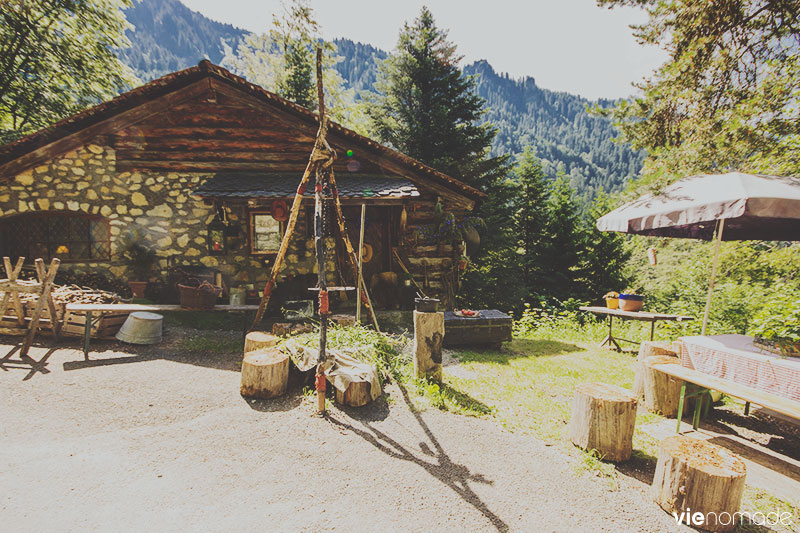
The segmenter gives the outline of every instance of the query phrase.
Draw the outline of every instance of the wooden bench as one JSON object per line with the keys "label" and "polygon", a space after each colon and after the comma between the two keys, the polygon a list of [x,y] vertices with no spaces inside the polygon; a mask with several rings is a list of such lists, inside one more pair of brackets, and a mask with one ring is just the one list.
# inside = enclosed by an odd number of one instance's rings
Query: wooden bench
{"label": "wooden bench", "polygon": [[[679,434],[685,397],[697,396],[693,421],[693,428],[697,429],[704,398],[711,389],[747,401],[746,413],[751,402],[784,415],[800,420],[800,402],[736,383],[732,381],[713,376],[676,364],[660,364],[654,365],[654,369],[684,381],[682,387],[677,416],[677,430]],[[686,382],[696,385],[699,390],[686,395]]]}
{"label": "wooden bench", "polygon": [[192,309],[183,307],[179,305],[135,304],[87,304],[71,303],[66,305],[66,312],[82,313],[86,315],[84,335],[84,356],[87,361],[93,322],[92,318],[94,313],[98,314],[96,321],[100,320],[105,313],[122,312],[187,312],[191,311],[230,312],[243,312],[245,317],[245,331],[248,324],[247,313],[258,310],[258,305],[217,305],[210,309]]}

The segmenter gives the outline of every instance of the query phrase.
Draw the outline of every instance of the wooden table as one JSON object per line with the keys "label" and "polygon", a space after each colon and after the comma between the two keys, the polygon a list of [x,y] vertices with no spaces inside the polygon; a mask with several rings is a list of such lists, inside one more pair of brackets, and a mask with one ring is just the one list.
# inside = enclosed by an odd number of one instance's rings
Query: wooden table
{"label": "wooden table", "polygon": [[654,331],[656,322],[660,320],[667,321],[675,321],[679,322],[684,321],[694,320],[694,317],[659,313],[653,313],[641,311],[636,312],[626,311],[604,307],[583,306],[579,308],[581,310],[608,317],[608,334],[601,344],[601,347],[607,345],[614,345],[618,351],[623,351],[617,341],[623,341],[635,344],[640,344],[638,342],[613,336],[612,331],[613,318],[617,317],[623,320],[631,320],[651,322],[650,335],[651,342],[654,337]]}
{"label": "wooden table", "polygon": [[84,358],[88,360],[93,314],[98,313],[95,322],[99,321],[105,313],[118,312],[194,312],[200,311],[219,312],[241,312],[244,316],[246,330],[248,323],[248,313],[258,310],[259,305],[217,305],[210,309],[192,309],[183,307],[179,305],[135,304],[85,304],[71,303],[66,305],[66,311],[86,314],[84,337]]}

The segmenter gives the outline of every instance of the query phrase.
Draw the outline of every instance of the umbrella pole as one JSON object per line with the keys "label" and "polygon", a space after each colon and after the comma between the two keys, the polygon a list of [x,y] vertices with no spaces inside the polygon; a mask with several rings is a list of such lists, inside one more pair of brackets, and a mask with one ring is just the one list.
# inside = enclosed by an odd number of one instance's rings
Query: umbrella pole
{"label": "umbrella pole", "polygon": [[724,227],[724,219],[719,219],[717,222],[717,229],[715,237],[715,246],[713,259],[711,276],[709,286],[703,320],[701,335],[706,335],[707,325],[715,283],[715,279],[719,260],[719,253],[722,235]]}

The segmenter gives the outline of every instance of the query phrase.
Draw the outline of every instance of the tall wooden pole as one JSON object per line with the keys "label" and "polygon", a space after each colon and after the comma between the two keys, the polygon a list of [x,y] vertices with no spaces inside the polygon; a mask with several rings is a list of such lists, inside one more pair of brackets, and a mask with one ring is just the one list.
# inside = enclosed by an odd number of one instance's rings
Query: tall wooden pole
{"label": "tall wooden pole", "polygon": [[363,257],[365,214],[366,205],[362,203],[360,223],[359,249],[358,258],[358,275],[357,284],[356,317],[356,324],[361,324],[360,314],[361,316],[361,281],[363,278],[362,268],[363,264]]}
{"label": "tall wooden pole", "polygon": [[711,305],[715,283],[715,279],[718,267],[720,246],[724,227],[724,219],[719,219],[717,222],[717,226],[715,234],[715,244],[711,275],[702,325],[701,335],[706,335],[707,326]]}

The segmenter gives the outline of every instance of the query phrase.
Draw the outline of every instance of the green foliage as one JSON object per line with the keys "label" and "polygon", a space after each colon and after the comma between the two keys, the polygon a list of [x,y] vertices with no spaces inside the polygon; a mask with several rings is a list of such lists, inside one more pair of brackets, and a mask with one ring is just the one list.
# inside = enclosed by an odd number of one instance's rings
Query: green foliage
{"label": "green foliage", "polygon": [[126,22],[120,8],[131,4],[128,0],[10,0],[3,3],[0,18],[0,144],[39,129],[115,95],[136,80],[114,53],[114,49],[129,45],[124,33]]}
{"label": "green foliage", "polygon": [[800,291],[784,284],[773,288],[772,294],[765,298],[759,311],[755,315],[752,323],[751,334],[777,341],[790,341],[794,343],[800,342]]}
{"label": "green foliage", "polygon": [[[719,269],[709,317],[708,334],[735,333],[754,335],[755,316],[789,313],[785,300],[800,300],[800,246],[796,244],[790,246],[757,242],[729,242],[721,244]],[[663,239],[630,237],[624,245],[632,255],[628,265],[628,273],[645,294],[645,307],[649,309],[695,317],[695,322],[659,324],[659,331],[666,337],[700,333],[712,265],[713,243],[676,239]],[[658,252],[658,264],[654,267],[647,263],[646,249],[654,245]]]}
{"label": "green foliage", "polygon": [[640,84],[644,95],[631,102],[621,102],[613,112],[622,130],[623,138],[650,153],[644,168],[645,183],[667,183],[676,177],[731,168],[797,172],[800,167],[786,165],[785,156],[795,150],[800,136],[800,109],[796,104],[800,88],[800,3],[765,0],[745,0],[733,2],[708,2],[700,0],[681,2],[663,2],[659,0],[597,0],[601,6],[633,5],[647,9],[649,21],[635,28],[635,35],[642,44],[659,45],[668,51],[670,57],[651,77]]}
{"label": "green foliage", "polygon": [[625,236],[619,233],[599,231],[596,226],[596,220],[616,207],[615,202],[611,197],[601,192],[597,196],[591,205],[584,219],[583,233],[579,253],[579,264],[577,276],[577,280],[579,287],[578,293],[584,300],[595,301],[603,294],[612,290],[620,291],[631,283],[632,279],[625,269],[631,253],[625,246]]}
{"label": "green foliage", "polygon": [[141,231],[134,227],[120,240],[120,253],[131,269],[138,281],[144,281],[148,280],[157,261],[156,251],[145,244],[145,238]]}

